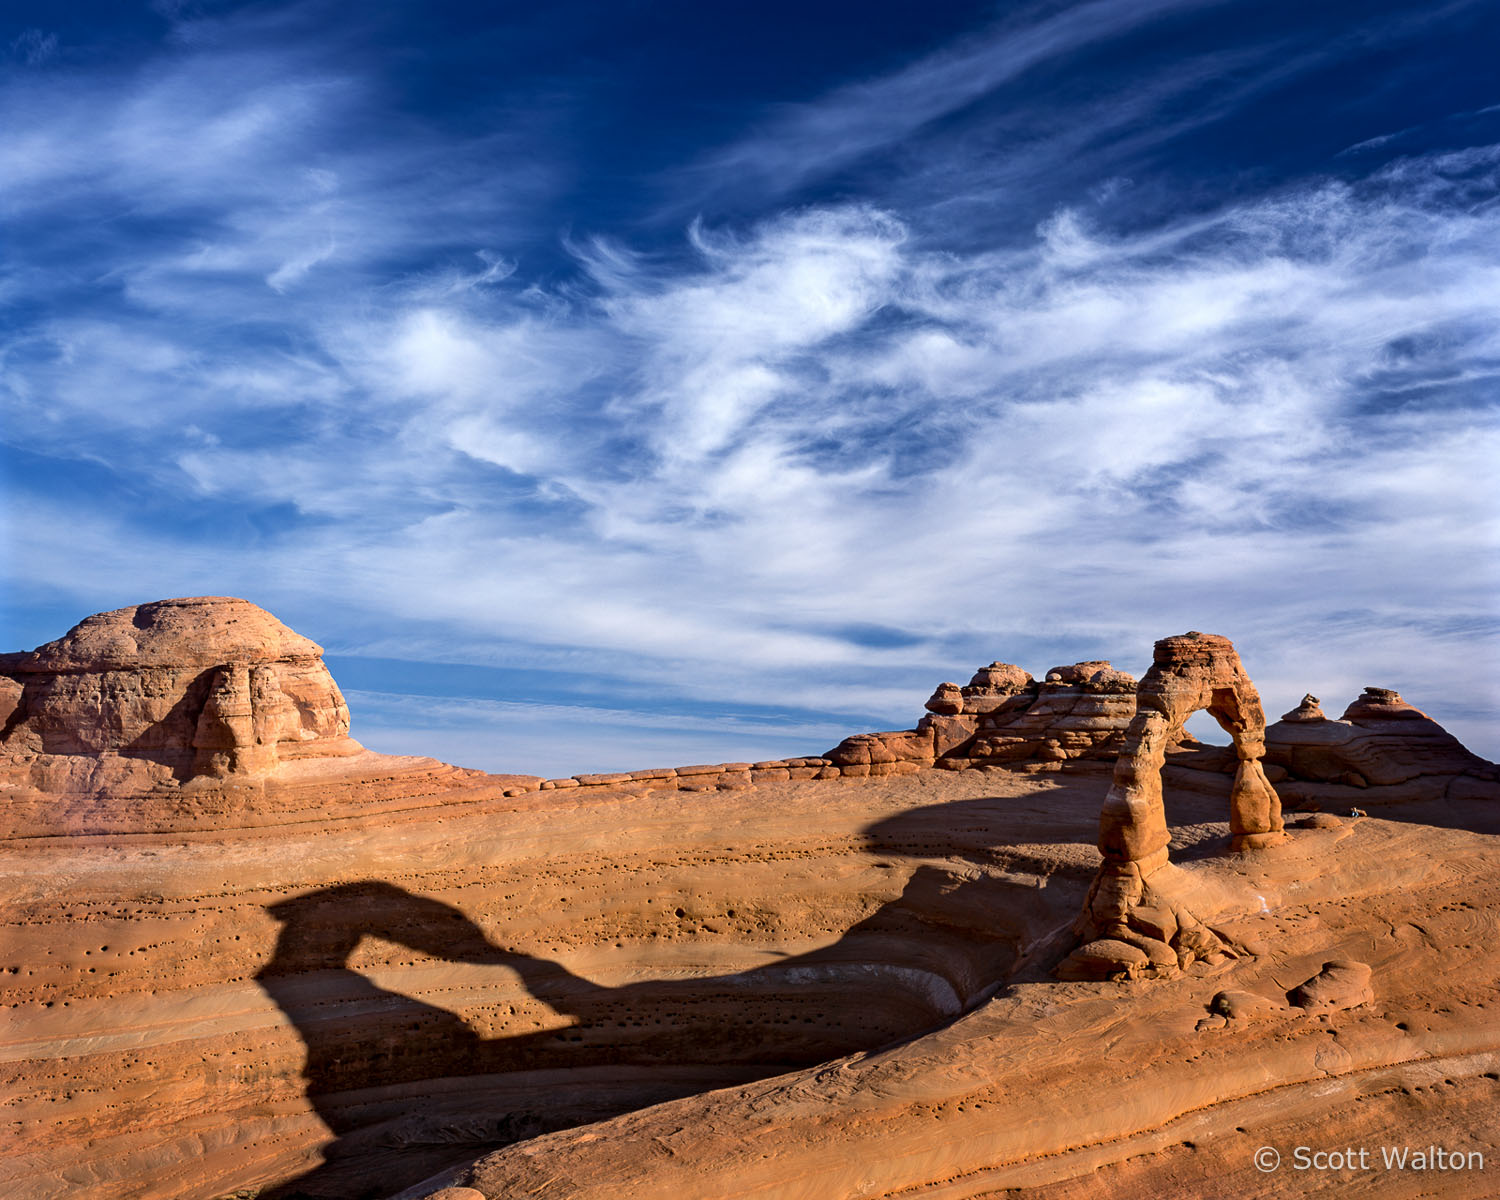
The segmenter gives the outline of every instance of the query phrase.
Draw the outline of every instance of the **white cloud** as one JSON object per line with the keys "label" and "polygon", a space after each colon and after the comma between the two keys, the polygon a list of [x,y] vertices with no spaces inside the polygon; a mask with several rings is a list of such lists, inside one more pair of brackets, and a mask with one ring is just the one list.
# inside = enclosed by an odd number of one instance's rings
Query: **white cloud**
{"label": "white cloud", "polygon": [[[1497,191],[1498,148],[1402,160],[1357,185],[1308,185],[1120,235],[1079,207],[1060,207],[1027,238],[975,249],[934,248],[934,212],[827,203],[728,228],[689,226],[674,256],[587,237],[573,247],[588,279],[534,273],[513,207],[548,172],[499,143],[347,147],[368,86],[309,57],[271,60],[209,40],[161,75],[0,96],[20,216],[128,204],[191,233],[106,240],[63,273],[23,257],[4,294],[33,289],[75,315],[15,324],[0,344],[10,437],[31,449],[86,460],[175,500],[177,518],[140,516],[63,495],[16,506],[9,553],[31,592],[65,591],[81,612],[169,594],[238,592],[285,613],[325,613],[350,649],[396,654],[403,637],[480,661],[500,646],[611,664],[611,675],[704,701],[887,711],[893,724],[913,719],[932,684],[994,658],[1024,658],[1031,670],[1099,654],[1141,671],[1154,637],[1200,627],[1235,637],[1275,712],[1302,695],[1387,683],[1456,725],[1494,709],[1500,500],[1487,482],[1500,453],[1494,410],[1500,213],[1473,198]],[[835,132],[860,154],[947,110],[955,74],[985,58],[984,85],[1097,35],[1085,4],[991,64],[994,46],[957,48],[881,85],[841,92],[824,110],[786,115],[788,181]],[[652,765],[619,741],[604,765]]]}

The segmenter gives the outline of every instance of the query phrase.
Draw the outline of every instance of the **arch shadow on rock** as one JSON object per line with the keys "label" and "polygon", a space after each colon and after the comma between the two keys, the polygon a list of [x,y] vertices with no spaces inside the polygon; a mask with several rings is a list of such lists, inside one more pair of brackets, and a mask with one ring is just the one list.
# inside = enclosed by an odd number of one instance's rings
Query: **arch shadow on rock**
{"label": "arch shadow on rock", "polygon": [[[1035,965],[1040,941],[1072,917],[1087,888],[1093,865],[1079,847],[1091,843],[1101,784],[1092,778],[1023,797],[983,797],[914,808],[865,828],[863,852],[875,867],[910,872],[900,894],[848,928],[832,944],[733,973],[710,977],[660,976],[608,987],[553,960],[503,944],[503,930],[487,931],[454,906],[377,879],[313,890],[269,907],[281,926],[274,953],[256,980],[296,1027],[307,1048],[303,1076],[308,1098],[335,1138],[312,1171],[262,1192],[264,1199],[386,1197],[456,1163],[553,1129],[594,1121],[670,1098],[748,1081],[898,1042],[942,1026]],[[564,1027],[488,1037],[458,1013],[381,986],[349,964],[366,935],[401,945],[441,962],[505,967],[514,972],[525,991],[565,1021]]]}

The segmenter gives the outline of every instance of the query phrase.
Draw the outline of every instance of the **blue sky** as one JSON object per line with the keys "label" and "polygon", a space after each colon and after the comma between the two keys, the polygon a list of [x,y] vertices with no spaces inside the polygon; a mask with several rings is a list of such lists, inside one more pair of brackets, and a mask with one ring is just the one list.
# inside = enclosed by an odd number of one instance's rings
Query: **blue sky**
{"label": "blue sky", "polygon": [[86,613],[173,595],[240,594],[324,644],[369,746],[544,774],[815,753],[856,729],[909,726],[932,687],[998,657],[1033,670],[1095,656],[1140,673],[1155,638],[1193,628],[1233,637],[1274,716],[1311,690],[1338,712],[1366,684],[1396,687],[1490,758],[1500,757],[1500,486],[1500,87],[1492,67],[1500,10],[1484,0],[1413,4],[1134,0],[1028,4],[167,3],[10,4],[0,19],[0,401],[4,410],[3,643],[17,649],[54,638]]}

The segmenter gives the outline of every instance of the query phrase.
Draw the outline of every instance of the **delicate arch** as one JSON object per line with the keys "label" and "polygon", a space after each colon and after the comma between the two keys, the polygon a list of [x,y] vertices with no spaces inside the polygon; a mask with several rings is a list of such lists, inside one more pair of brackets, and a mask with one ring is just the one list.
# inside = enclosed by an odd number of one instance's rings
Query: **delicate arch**
{"label": "delicate arch", "polygon": [[1265,776],[1261,763],[1265,750],[1265,719],[1261,701],[1230,640],[1220,636],[1192,632],[1156,642],[1153,665],[1137,686],[1137,712],[1128,728],[1101,817],[1100,849],[1107,861],[1134,861],[1147,871],[1165,861],[1169,838],[1162,799],[1161,771],[1167,748],[1179,739],[1188,716],[1197,711],[1206,710],[1231,737],[1239,761],[1230,798],[1230,818],[1234,849],[1254,848],[1279,840],[1282,827],[1279,799]]}
{"label": "delicate arch", "polygon": [[[1137,711],[1129,726],[1101,814],[1099,848],[1105,858],[1075,930],[1084,941],[1120,947],[1119,938],[1131,943],[1120,948],[1146,957],[1139,947],[1144,939],[1148,951],[1169,940],[1180,964],[1221,951],[1221,945],[1185,913],[1177,911],[1163,931],[1159,909],[1171,906],[1147,883],[1150,876],[1168,862],[1169,835],[1163,803],[1161,772],[1167,749],[1181,738],[1185,721],[1194,712],[1205,709],[1231,737],[1239,760],[1230,795],[1230,820],[1233,849],[1248,851],[1276,843],[1284,838],[1279,798],[1265,776],[1261,762],[1265,749],[1265,720],[1260,698],[1229,639],[1219,636],[1193,632],[1156,642],[1153,665],[1137,686]],[[1106,971],[1111,960],[1096,954]]]}

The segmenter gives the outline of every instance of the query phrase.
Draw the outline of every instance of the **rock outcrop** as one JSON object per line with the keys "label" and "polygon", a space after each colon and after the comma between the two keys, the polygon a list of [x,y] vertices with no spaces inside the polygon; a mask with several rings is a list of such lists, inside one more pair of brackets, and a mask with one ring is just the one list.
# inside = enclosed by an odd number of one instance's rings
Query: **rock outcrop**
{"label": "rock outcrop", "polygon": [[1362,962],[1341,959],[1326,962],[1318,973],[1290,992],[1287,998],[1291,1005],[1314,1014],[1334,1012],[1357,1007],[1373,1002],[1372,967]]}
{"label": "rock outcrop", "polygon": [[[0,656],[6,714],[0,748],[10,779],[21,777],[42,790],[70,790],[82,780],[97,788],[99,762],[115,760],[117,775],[137,783],[183,782],[200,775],[223,779],[264,775],[286,760],[354,755],[363,748],[349,737],[349,710],[322,660],[322,649],[247,600],[198,596],[144,604],[90,616],[60,638],[31,652]],[[88,759],[86,771],[67,759]]]}
{"label": "rock outcrop", "polygon": [[[435,804],[478,774],[425,758],[379,755],[349,737],[350,717],[344,699],[322,660],[322,648],[245,599],[198,597],[158,601],[90,616],[60,638],[32,651],[0,655],[0,791],[11,836],[237,828],[343,816],[375,806]],[[486,778],[491,785],[523,786],[541,782],[510,775]]]}
{"label": "rock outcrop", "polygon": [[1081,759],[1110,760],[1118,753],[1135,710],[1135,678],[1098,660],[1054,667],[1040,683],[1018,665],[996,662],[978,670],[966,687],[949,682],[940,684],[926,704],[927,713],[912,730],[861,734],[849,738],[826,754],[830,762],[843,768],[868,766],[870,775],[902,774],[929,765],[955,769],[978,765],[1022,763],[1055,764]]}
{"label": "rock outcrop", "polygon": [[1111,760],[1121,751],[1126,730],[1136,713],[1136,679],[1101,660],[1052,668],[1030,694],[1028,703],[1003,705],[978,716],[975,739],[961,752],[974,764],[1031,762],[1056,763],[1082,759]]}
{"label": "rock outcrop", "polygon": [[1337,720],[1326,718],[1316,698],[1308,695],[1299,706],[1266,729],[1266,762],[1284,770],[1289,779],[1278,787],[1292,801],[1343,801],[1349,798],[1360,805],[1393,802],[1463,792],[1492,791],[1500,775],[1495,766],[1473,754],[1439,724],[1392,690],[1368,686]]}
{"label": "rock outcrop", "polygon": [[[556,1193],[578,1200],[1021,1193],[1042,1197],[1264,1194],[1246,1156],[1255,1145],[1308,1145],[1332,1127],[1356,1141],[1500,1138],[1493,948],[1500,897],[1496,805],[1453,788],[1395,822],[1312,815],[1275,851],[1155,864],[1150,821],[1105,823],[1106,868],[1094,877],[1105,771],[927,771],[913,754],[950,764],[1029,761],[970,756],[980,734],[1037,746],[1051,768],[1124,741],[1111,799],[1139,800],[1157,745],[1171,745],[1193,705],[1208,706],[1235,737],[1236,830],[1277,823],[1244,788],[1261,722],[1256,694],[1224,639],[1168,639],[1137,694],[1094,661],[1032,677],[1002,663],[938,692],[918,729],[852,739],[866,761],[795,758],[535,780],[338,750],[348,731],[313,646],[248,605],[275,637],[239,640],[239,619],[171,644],[126,633],[116,613],[85,621],[72,659],[51,647],[5,659],[0,675],[0,740],[12,772],[0,838],[0,987],[8,1030],[0,1042],[0,1100],[9,1121],[0,1192],[18,1200],[195,1200],[231,1196],[485,1200]],[[1081,906],[1092,925],[1060,974],[1071,980],[1187,973],[1173,988],[1063,986],[1050,976]],[[1222,824],[1230,783],[1168,796],[1179,833]],[[1393,697],[1375,696],[1337,726],[1418,730]],[[239,601],[141,606],[163,624]],[[88,811],[61,836],[36,813]],[[1475,1176],[1452,1176],[1435,1195],[1471,1195]],[[1326,721],[1309,702],[1293,726]]]}
{"label": "rock outcrop", "polygon": [[[1176,927],[1169,944],[1176,962],[1150,960],[1149,969],[1170,974],[1196,960],[1222,956],[1232,951],[1149,880],[1168,863],[1169,834],[1163,801],[1161,773],[1168,749],[1180,740],[1185,721],[1194,711],[1207,710],[1231,737],[1238,764],[1229,796],[1232,847],[1237,850],[1260,849],[1285,839],[1279,798],[1260,765],[1265,749],[1265,721],[1259,697],[1228,638],[1193,632],[1156,642],[1153,665],[1136,689],[1137,711],[1128,728],[1101,814],[1099,849],[1105,858],[1075,929],[1083,945],[1058,969],[1062,978],[1129,976],[1148,970],[1137,955],[1110,954],[1112,946],[1125,943],[1149,953],[1158,949],[1161,909],[1170,910]],[[1150,910],[1150,920],[1134,915],[1138,909]]]}

